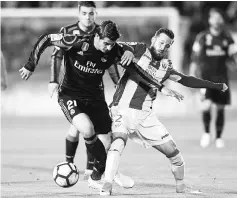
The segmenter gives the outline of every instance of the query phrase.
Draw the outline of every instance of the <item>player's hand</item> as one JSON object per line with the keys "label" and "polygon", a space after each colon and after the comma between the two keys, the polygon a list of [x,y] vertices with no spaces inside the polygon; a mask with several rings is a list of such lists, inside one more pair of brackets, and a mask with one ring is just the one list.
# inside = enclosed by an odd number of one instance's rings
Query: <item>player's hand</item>
{"label": "player's hand", "polygon": [[225,92],[228,88],[228,87],[225,83],[221,84],[223,85],[223,89],[220,91]]}
{"label": "player's hand", "polygon": [[56,90],[58,90],[59,84],[55,82],[50,82],[48,85],[48,92],[50,97],[52,98]]}
{"label": "player's hand", "polygon": [[133,53],[132,52],[127,50],[127,52],[126,50],[121,58],[121,61],[120,62],[123,66],[126,65],[128,66],[132,61],[134,58],[135,57]]}
{"label": "player's hand", "polygon": [[28,80],[30,76],[31,76],[33,72],[30,71],[24,67],[22,67],[19,71],[22,79],[24,80]]}
{"label": "player's hand", "polygon": [[184,99],[184,96],[177,92],[166,87],[163,87],[161,91],[164,95],[168,96],[175,97],[179,102]]}

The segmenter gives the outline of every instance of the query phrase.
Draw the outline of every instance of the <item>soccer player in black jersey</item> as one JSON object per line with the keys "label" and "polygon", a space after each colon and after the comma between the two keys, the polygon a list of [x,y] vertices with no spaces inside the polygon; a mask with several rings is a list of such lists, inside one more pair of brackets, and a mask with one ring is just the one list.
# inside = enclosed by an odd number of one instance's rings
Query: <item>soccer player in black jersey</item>
{"label": "soccer player in black jersey", "polygon": [[[146,80],[154,85],[158,88],[165,88],[157,80],[153,79],[151,75],[147,74],[141,67],[126,67],[124,65],[129,65],[134,57],[132,48],[122,43],[118,44],[116,41],[120,35],[116,24],[111,21],[104,21],[98,28],[96,35],[86,36],[74,35],[50,34],[42,35],[38,40],[35,45],[27,63],[19,71],[22,79],[27,80],[32,74],[39,60],[40,56],[46,48],[52,45],[60,47],[65,49],[64,57],[65,65],[65,74],[59,88],[58,99],[61,108],[69,122],[73,124],[76,128],[83,136],[87,148],[95,158],[97,162],[89,179],[89,185],[96,188],[102,186],[96,182],[100,180],[105,168],[105,164],[107,155],[103,144],[100,139],[97,138],[97,134],[108,134],[111,130],[111,120],[108,109],[101,86],[102,78],[105,71],[107,69],[113,64],[118,62],[126,68],[135,70],[143,76]],[[175,97],[178,95],[170,90],[167,95]],[[107,137],[110,138],[109,134]]]}
{"label": "soccer player in black jersey", "polygon": [[[209,12],[209,29],[198,34],[195,41],[193,46],[192,61],[190,70],[190,74],[198,76],[206,80],[209,80],[214,82],[223,83],[229,84],[228,72],[226,62],[229,58],[233,58],[237,64],[237,47],[232,38],[230,34],[226,29],[224,25],[225,19],[224,15],[221,10],[215,8],[211,8]],[[230,88],[225,92],[220,91],[212,89],[201,89],[203,108],[202,116],[205,132],[201,138],[200,144],[203,148],[207,147],[211,142],[210,130],[211,112],[211,108],[213,103],[217,107],[215,127],[216,125],[216,139],[215,143],[217,148],[221,148],[224,147],[224,142],[222,138],[221,138],[223,130],[225,119],[225,106],[231,104],[230,92]]]}
{"label": "soccer player in black jersey", "polygon": [[[78,6],[79,16],[79,20],[75,23],[61,28],[60,33],[66,34],[83,35],[91,35],[96,33],[96,29],[98,28],[98,24],[95,23],[96,15],[97,15],[96,10],[96,5],[94,1],[79,1]],[[60,71],[63,60],[64,53],[64,49],[56,46],[53,51],[51,63],[51,80],[48,86],[49,93],[52,98],[54,91],[58,89],[59,83],[59,77],[62,75]],[[80,132],[71,124],[71,125],[67,133],[66,140],[66,160],[69,162],[73,162],[78,145],[79,141],[79,136]],[[84,179],[88,179],[89,176],[92,172],[95,160],[93,156],[87,149],[87,162],[85,171],[84,175]],[[114,83],[117,84],[119,77],[119,73],[116,65],[112,65],[108,70],[111,78]],[[118,173],[120,175],[116,175],[115,181],[122,179],[123,175]],[[101,85],[101,89],[104,89],[103,82]],[[118,181],[118,185],[122,183]],[[101,138],[100,134],[98,138]]]}

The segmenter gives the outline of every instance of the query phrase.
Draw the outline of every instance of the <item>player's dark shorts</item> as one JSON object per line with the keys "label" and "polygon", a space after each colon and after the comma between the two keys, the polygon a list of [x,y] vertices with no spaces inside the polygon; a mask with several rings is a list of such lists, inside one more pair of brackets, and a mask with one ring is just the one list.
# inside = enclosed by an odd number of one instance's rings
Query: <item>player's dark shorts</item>
{"label": "player's dark shorts", "polygon": [[210,99],[213,103],[223,105],[227,105],[231,104],[231,96],[229,88],[224,92],[213,89],[206,89],[205,98],[206,99]]}
{"label": "player's dark shorts", "polygon": [[81,113],[84,113],[88,115],[92,122],[93,123],[96,134],[106,134],[110,132],[111,130],[111,125],[112,123],[108,107],[106,102],[102,100],[97,100],[93,101],[89,100],[75,99],[74,97],[64,96],[59,96],[58,101],[59,105],[60,105],[63,112],[70,123],[72,123],[72,119],[77,115]]}

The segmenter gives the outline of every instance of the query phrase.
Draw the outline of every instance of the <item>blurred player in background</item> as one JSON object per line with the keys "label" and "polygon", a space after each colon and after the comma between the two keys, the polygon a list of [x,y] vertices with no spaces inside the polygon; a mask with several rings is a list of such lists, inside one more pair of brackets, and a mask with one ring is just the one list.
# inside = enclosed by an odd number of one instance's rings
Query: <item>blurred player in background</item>
{"label": "blurred player in background", "polygon": [[[96,30],[98,26],[95,22],[96,16],[97,15],[96,10],[96,5],[94,1],[79,1],[78,5],[79,15],[79,21],[73,24],[61,28],[60,33],[68,34],[81,35],[88,35],[95,34]],[[51,80],[48,86],[50,96],[52,97],[54,92],[57,91],[59,85],[60,71],[64,54],[64,49],[58,48],[60,47],[55,47],[54,51],[52,55],[51,68]],[[66,161],[73,163],[76,151],[79,141],[79,132],[71,123],[71,125],[67,133],[66,140]],[[95,160],[92,154],[87,150],[87,161],[84,179],[88,179],[89,176],[92,172]],[[117,66],[113,65],[108,70],[113,82],[117,84],[119,77]],[[102,81],[101,88],[104,91],[104,86]],[[114,180],[117,181],[118,177]]]}
{"label": "blurred player in background", "polygon": [[7,87],[7,75],[6,64],[5,59],[1,50],[1,90],[4,91]]}
{"label": "blurred player in background", "polygon": [[[225,19],[224,15],[221,10],[215,8],[211,8],[209,12],[209,29],[198,34],[194,43],[193,48],[192,61],[190,71],[191,75],[197,76],[210,81],[229,84],[228,74],[226,62],[231,57],[237,64],[237,59],[236,55],[237,51],[237,47],[234,42],[230,34],[226,29],[225,24]],[[205,132],[201,138],[200,145],[204,148],[208,146],[211,142],[210,130],[211,114],[211,110],[212,104],[216,105],[217,109],[215,127],[216,125],[216,139],[215,143],[217,148],[221,148],[224,147],[224,142],[222,138],[222,134],[224,126],[225,120],[225,105],[229,105],[231,102],[230,90],[228,89],[225,93],[219,90],[209,89],[201,89],[203,111],[202,116]]]}
{"label": "blurred player in background", "polygon": [[[118,169],[120,161],[120,157],[126,144],[128,137],[136,142],[142,144],[145,148],[152,147],[164,154],[170,161],[171,165],[171,169],[176,182],[176,193],[183,193],[187,192],[194,193],[199,193],[199,191],[193,191],[184,184],[184,160],[173,139],[164,126],[159,120],[152,108],[153,101],[156,97],[157,93],[157,89],[152,86],[146,81],[140,78],[140,77],[136,72],[131,73],[127,69],[120,80],[111,105],[112,123],[112,128],[113,140],[107,156],[105,175],[105,182],[100,191],[100,195],[111,195],[112,191],[112,181]],[[169,79],[191,88],[212,88],[217,90],[224,91],[228,88],[224,83],[215,83],[190,76],[187,76],[177,71],[173,68],[171,60],[164,58],[173,43],[174,35],[172,31],[165,28],[160,28],[151,39],[151,46],[147,49],[146,44],[140,43],[131,43],[131,45],[134,49],[135,61],[135,65],[139,65],[161,83]],[[180,94],[177,100],[182,100],[183,98]]]}

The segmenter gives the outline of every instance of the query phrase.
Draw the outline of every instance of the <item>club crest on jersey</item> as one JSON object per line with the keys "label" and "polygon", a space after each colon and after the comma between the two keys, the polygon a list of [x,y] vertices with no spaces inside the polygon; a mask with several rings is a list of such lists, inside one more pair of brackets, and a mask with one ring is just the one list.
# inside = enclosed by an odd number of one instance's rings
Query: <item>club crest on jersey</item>
{"label": "club crest on jersey", "polygon": [[85,42],[83,42],[81,49],[81,50],[85,52],[86,51],[88,50],[89,46],[89,44]]}
{"label": "club crest on jersey", "polygon": [[101,59],[102,62],[107,62],[107,58],[106,60],[103,56]]}
{"label": "club crest on jersey", "polygon": [[58,41],[62,39],[63,38],[62,34],[50,34],[51,41]]}

